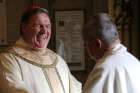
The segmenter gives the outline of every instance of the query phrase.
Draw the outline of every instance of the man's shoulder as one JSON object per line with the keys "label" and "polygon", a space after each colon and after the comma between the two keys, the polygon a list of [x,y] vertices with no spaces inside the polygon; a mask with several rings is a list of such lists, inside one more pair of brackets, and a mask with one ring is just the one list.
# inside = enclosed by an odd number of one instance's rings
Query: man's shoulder
{"label": "man's shoulder", "polygon": [[10,56],[11,55],[10,51],[12,51],[12,47],[8,47],[6,48],[0,53],[0,57],[8,56],[9,55]]}
{"label": "man's shoulder", "polygon": [[59,59],[63,60],[63,58],[58,54],[52,50],[51,49],[47,49],[47,53],[51,56],[57,57]]}
{"label": "man's shoulder", "polygon": [[52,50],[47,48],[47,52],[49,55],[53,55],[56,56],[57,54]]}

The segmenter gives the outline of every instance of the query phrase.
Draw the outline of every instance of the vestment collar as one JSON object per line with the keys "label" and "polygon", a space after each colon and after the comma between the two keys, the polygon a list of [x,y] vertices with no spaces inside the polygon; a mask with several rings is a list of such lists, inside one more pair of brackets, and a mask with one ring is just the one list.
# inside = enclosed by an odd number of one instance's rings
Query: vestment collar
{"label": "vestment collar", "polygon": [[128,49],[126,47],[119,43],[120,44],[117,44],[112,48],[113,49],[105,53],[103,57],[99,60],[98,61],[96,65],[96,66],[102,64],[104,62],[105,62],[106,59],[110,56],[115,54],[116,53],[123,52],[121,51],[126,51]]}
{"label": "vestment collar", "polygon": [[57,58],[56,53],[55,53],[47,48],[46,49],[42,49],[38,50],[40,49],[37,50],[33,49],[30,47],[29,46],[23,39],[20,39],[16,42],[15,46],[11,47],[13,48],[9,50],[11,53],[15,53],[16,55],[21,57],[25,59],[25,60],[29,60],[26,62],[28,62],[34,65],[46,67],[47,66],[52,67],[50,66],[55,66],[57,62]]}

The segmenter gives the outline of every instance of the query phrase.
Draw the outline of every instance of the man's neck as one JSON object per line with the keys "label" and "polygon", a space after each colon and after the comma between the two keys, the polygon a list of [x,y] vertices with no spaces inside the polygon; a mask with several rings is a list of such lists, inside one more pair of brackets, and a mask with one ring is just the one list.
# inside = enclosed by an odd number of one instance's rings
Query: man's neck
{"label": "man's neck", "polygon": [[120,43],[120,40],[118,39],[116,40],[109,46],[108,51],[112,51],[112,48],[113,50],[115,46]]}

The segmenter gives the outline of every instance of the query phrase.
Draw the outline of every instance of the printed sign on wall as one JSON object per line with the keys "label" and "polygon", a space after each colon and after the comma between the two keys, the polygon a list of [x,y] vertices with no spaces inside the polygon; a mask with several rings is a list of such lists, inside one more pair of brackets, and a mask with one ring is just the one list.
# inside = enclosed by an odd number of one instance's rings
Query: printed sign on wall
{"label": "printed sign on wall", "polygon": [[82,70],[85,68],[85,64],[84,61],[85,63],[84,52],[84,48],[82,35],[82,31],[84,19],[84,16],[83,11],[56,11],[55,13],[55,17],[56,33],[56,49],[60,49],[57,51],[60,51],[59,54],[62,55],[68,64],[71,70]]}

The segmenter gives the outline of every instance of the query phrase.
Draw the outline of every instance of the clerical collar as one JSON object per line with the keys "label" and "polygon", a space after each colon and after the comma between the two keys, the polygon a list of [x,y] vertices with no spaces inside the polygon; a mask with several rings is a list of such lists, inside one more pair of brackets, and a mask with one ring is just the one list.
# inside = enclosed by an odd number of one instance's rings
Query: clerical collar
{"label": "clerical collar", "polygon": [[13,48],[10,50],[8,51],[19,56],[29,61],[26,62],[28,62],[35,65],[43,67],[54,67],[56,65],[57,61],[57,54],[47,48],[43,50],[38,50],[40,51],[35,50],[30,47],[29,46],[23,39],[19,39],[16,43],[14,47],[13,45]]}
{"label": "clerical collar", "polygon": [[117,52],[122,51],[126,51],[126,49],[123,45],[119,43],[120,44],[117,44],[109,51],[105,53],[103,57],[99,60],[98,60],[96,65],[100,65],[101,64],[106,60],[107,56],[109,56],[116,53]]}
{"label": "clerical collar", "polygon": [[41,51],[39,52],[46,50],[45,48],[34,48],[26,42],[25,41],[23,38],[21,38],[18,40],[17,41],[15,44],[16,46],[20,46],[28,48],[34,51]]}

